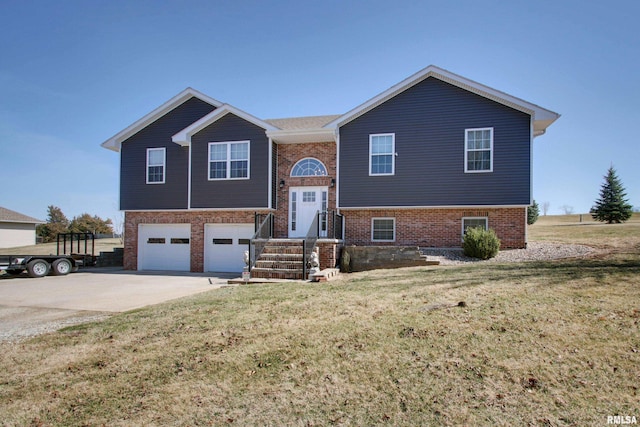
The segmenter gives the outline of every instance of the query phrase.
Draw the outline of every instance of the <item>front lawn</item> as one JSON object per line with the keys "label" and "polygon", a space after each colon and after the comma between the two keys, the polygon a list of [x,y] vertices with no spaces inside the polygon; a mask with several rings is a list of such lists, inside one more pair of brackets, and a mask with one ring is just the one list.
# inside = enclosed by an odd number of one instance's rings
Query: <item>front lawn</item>
{"label": "front lawn", "polygon": [[349,274],[327,284],[278,284],[231,287],[115,316],[104,322],[73,327],[17,344],[0,344],[0,412],[3,425],[333,425],[505,425],[563,426],[606,425],[608,415],[640,416],[640,251],[637,220],[617,228],[614,237],[605,231],[580,237],[581,226],[538,223],[530,230],[546,240],[568,240],[568,226],[578,231],[577,238],[611,250],[595,259],[511,264],[475,264],[463,266],[420,267]]}

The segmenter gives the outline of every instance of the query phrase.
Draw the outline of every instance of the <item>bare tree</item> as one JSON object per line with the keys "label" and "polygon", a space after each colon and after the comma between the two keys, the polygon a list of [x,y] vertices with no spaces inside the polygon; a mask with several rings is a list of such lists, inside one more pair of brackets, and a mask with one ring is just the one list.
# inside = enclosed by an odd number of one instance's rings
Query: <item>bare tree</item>
{"label": "bare tree", "polygon": [[547,216],[547,214],[549,210],[550,206],[550,202],[546,201],[542,203],[542,206],[543,216]]}
{"label": "bare tree", "polygon": [[573,214],[574,210],[573,206],[565,205],[563,205],[559,208],[565,213],[563,214],[568,215]]}
{"label": "bare tree", "polygon": [[112,221],[115,235],[116,234],[119,238],[122,245],[124,242],[124,211],[120,211],[113,217]]}

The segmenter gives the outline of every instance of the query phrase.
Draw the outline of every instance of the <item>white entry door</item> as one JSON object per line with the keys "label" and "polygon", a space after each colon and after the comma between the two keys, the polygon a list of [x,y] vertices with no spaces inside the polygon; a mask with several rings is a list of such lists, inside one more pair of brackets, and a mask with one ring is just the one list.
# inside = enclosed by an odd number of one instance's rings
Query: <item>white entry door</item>
{"label": "white entry door", "polygon": [[[318,212],[323,212],[327,210],[328,192],[328,187],[291,187],[289,195],[289,237],[294,238],[305,237],[307,234]],[[326,236],[326,219],[321,219],[320,224],[320,236]]]}

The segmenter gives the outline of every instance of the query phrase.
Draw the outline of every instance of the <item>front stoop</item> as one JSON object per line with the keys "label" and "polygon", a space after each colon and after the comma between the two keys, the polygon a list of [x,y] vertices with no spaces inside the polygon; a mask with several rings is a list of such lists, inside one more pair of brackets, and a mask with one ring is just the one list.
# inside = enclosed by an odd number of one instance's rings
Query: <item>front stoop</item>
{"label": "front stoop", "polygon": [[251,271],[251,278],[275,279],[304,280],[303,239],[270,239],[267,243],[262,253],[256,262],[255,266]]}
{"label": "front stoop", "polygon": [[326,282],[333,279],[337,278],[340,272],[340,270],[336,268],[327,268],[316,273],[311,276],[311,282]]}

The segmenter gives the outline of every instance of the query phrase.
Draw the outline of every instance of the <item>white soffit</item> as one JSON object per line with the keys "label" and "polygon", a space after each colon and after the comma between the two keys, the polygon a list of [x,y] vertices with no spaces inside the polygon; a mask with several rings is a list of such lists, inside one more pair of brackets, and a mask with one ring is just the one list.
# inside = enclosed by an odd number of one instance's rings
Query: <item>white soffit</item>
{"label": "white soffit", "polygon": [[116,152],[120,151],[122,142],[130,137],[191,98],[195,97],[203,101],[208,103],[217,108],[224,104],[194,89],[189,87],[178,94],[160,106],[101,144],[101,146]]}
{"label": "white soffit", "polygon": [[518,98],[432,65],[430,65],[378,95],[355,108],[324,126],[326,128],[333,128],[342,126],[385,102],[395,96],[428,78],[433,77],[520,111],[530,114],[534,119],[534,134],[539,135],[544,133],[547,127],[560,117],[559,114]]}
{"label": "white soffit", "polygon": [[301,143],[328,142],[335,142],[336,136],[334,129],[330,128],[322,128],[320,129],[292,130],[282,130],[268,131],[266,135],[275,142],[280,144]]}

